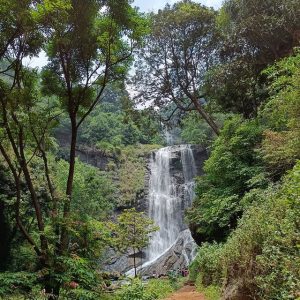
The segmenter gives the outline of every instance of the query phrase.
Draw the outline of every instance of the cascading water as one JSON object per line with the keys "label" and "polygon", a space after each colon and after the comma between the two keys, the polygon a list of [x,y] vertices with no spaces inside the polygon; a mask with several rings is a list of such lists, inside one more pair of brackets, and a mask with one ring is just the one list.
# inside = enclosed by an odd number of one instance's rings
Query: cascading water
{"label": "cascading water", "polygon": [[149,216],[161,229],[153,235],[152,239],[147,252],[147,259],[151,261],[159,256],[174,243],[179,233],[179,229],[175,221],[176,219],[176,199],[177,201],[176,192],[176,187],[171,177],[170,173],[171,147],[167,147],[159,150],[153,156],[151,160],[150,167],[151,173],[149,189]]}
{"label": "cascading water", "polygon": [[[193,179],[196,174],[196,168],[193,153],[190,145],[182,145],[163,148],[154,153],[151,159],[150,166],[151,173],[150,177],[149,194],[149,216],[161,229],[153,235],[147,251],[147,261],[150,262],[155,260],[159,257],[174,244],[179,235],[186,227],[183,221],[182,211],[189,206],[190,206],[194,195],[194,183]],[[171,163],[174,153],[180,153],[180,158],[182,173],[180,175],[182,183],[178,185],[178,179],[175,178],[171,171]]]}
{"label": "cascading water", "polygon": [[[196,245],[187,226],[184,223],[184,210],[191,205],[194,195],[194,178],[197,174],[197,170],[192,149],[190,145],[179,145],[162,148],[153,153],[150,162],[150,173],[148,198],[149,204],[149,217],[160,227],[159,231],[153,234],[146,252],[146,260],[142,265],[138,267],[138,271],[141,275],[164,274],[171,269],[185,267],[193,258],[195,253]],[[125,274],[132,276],[134,273],[133,268]]]}
{"label": "cascading water", "polygon": [[181,159],[183,171],[184,184],[183,189],[184,187],[184,200],[185,208],[191,206],[192,202],[193,199],[195,195],[194,190],[195,183],[194,180],[195,175],[196,177],[197,171],[194,156],[190,145],[182,145],[181,148]]}
{"label": "cascading water", "polygon": [[[174,145],[160,149],[151,155],[148,167],[147,180],[145,187],[145,195],[140,202],[143,206],[143,210],[148,212],[149,216],[161,229],[152,235],[149,246],[138,253],[138,273],[142,276],[147,276],[155,274],[166,274],[170,270],[177,270],[186,267],[195,256],[197,246],[192,237],[190,231],[184,221],[184,212],[191,204],[194,197],[194,176],[203,174],[203,164],[207,157],[206,149],[200,146],[182,145]],[[110,265],[108,270],[118,270],[130,276],[134,276],[134,269],[132,269],[132,261],[128,259],[128,255],[124,255],[116,257]],[[193,158],[195,153],[196,160]]]}

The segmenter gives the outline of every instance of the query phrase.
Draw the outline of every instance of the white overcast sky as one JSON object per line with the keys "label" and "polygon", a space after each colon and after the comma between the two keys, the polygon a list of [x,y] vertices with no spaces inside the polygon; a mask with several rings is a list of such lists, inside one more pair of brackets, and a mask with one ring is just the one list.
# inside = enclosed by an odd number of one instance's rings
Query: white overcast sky
{"label": "white overcast sky", "polygon": [[[133,5],[139,7],[141,12],[149,12],[156,11],[159,9],[163,8],[167,3],[172,4],[178,1],[176,0],[135,0]],[[40,57],[35,57],[30,60],[28,59],[25,60],[25,64],[29,65],[31,67],[38,67],[40,68],[47,64],[47,58],[44,52],[41,52],[39,56]],[[224,0],[194,0],[194,1],[210,7],[214,7],[216,9],[220,8],[223,1]]]}
{"label": "white overcast sky", "polygon": [[[174,0],[135,0],[134,3],[135,6],[140,7],[140,10],[145,12],[156,11],[159,9],[164,7],[167,3],[172,4],[178,1]],[[194,1],[210,7],[214,7],[216,9],[220,8],[223,1],[224,0],[194,0]]]}

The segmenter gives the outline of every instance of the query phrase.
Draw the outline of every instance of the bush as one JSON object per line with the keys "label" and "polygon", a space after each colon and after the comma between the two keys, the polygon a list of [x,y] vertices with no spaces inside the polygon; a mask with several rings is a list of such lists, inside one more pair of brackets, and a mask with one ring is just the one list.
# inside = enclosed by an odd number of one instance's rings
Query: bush
{"label": "bush", "polygon": [[[203,119],[198,112],[192,111],[183,118],[181,122],[182,126],[181,137],[185,143],[194,144],[198,144],[204,146],[210,146],[216,137],[216,136],[211,128]],[[214,114],[213,117],[221,129],[225,119],[229,116],[218,113],[220,114]]]}
{"label": "bush", "polygon": [[196,188],[196,197],[191,208],[189,209],[187,214],[188,220],[194,232],[198,243],[216,241],[225,241],[231,230],[236,227],[238,219],[246,208],[241,200],[246,193],[253,188],[263,188],[268,184],[263,175],[263,163],[258,153],[255,149],[260,145],[262,138],[262,129],[255,120],[243,120],[240,116],[236,116],[231,119],[226,121],[220,134],[213,145],[213,150],[208,160],[205,161],[204,170],[206,174],[198,178]]}
{"label": "bush", "polygon": [[[169,280],[150,280],[148,284],[146,286],[146,295],[153,296],[157,297],[152,299],[163,299],[173,292],[175,289],[179,288],[179,284],[178,280],[172,282]],[[151,299],[153,298],[149,298],[149,300]]]}
{"label": "bush", "polygon": [[133,279],[129,286],[123,286],[121,290],[117,295],[117,300],[149,300],[162,299],[166,297],[175,290],[174,289],[171,284],[169,280],[151,280],[147,283],[143,283],[140,279]]}
{"label": "bush", "polygon": [[300,210],[300,160],[285,178],[281,184],[274,185],[265,190],[259,189],[252,193],[251,197],[256,198],[239,221],[238,226],[232,233],[224,245],[219,244],[204,244],[200,247],[196,258],[190,268],[190,279],[196,281],[197,288],[211,295],[212,299],[217,299],[218,290],[217,286],[223,285],[223,299],[232,299],[238,297],[247,299],[276,300],[299,298],[300,284],[300,224],[299,220]]}
{"label": "bush", "polygon": [[193,262],[190,267],[190,274],[189,279],[195,282],[196,287],[198,291],[203,293],[207,300],[220,300],[223,269],[222,268],[222,253],[223,247],[221,244],[213,243],[214,244],[205,243],[199,248],[196,259]]}
{"label": "bush", "polygon": [[205,243],[199,248],[198,253],[196,258],[193,262],[190,267],[190,280],[195,281],[200,279],[199,274],[201,274],[201,283],[205,287],[214,284],[219,286],[222,282],[222,266],[221,262],[223,246],[221,244],[213,243],[214,244]]}
{"label": "bush", "polygon": [[237,289],[245,291],[254,299],[295,299],[299,297],[300,285],[300,225],[299,221],[300,209],[300,161],[285,179],[283,185],[276,189],[272,187],[261,193],[261,201],[251,207],[239,222],[239,225],[228,240],[224,247],[223,254],[224,258],[223,265],[223,271],[226,278],[224,288],[229,290],[232,285],[236,285]]}
{"label": "bush", "polygon": [[2,272],[4,273],[0,273],[0,298],[3,297],[8,297],[8,295],[21,294],[27,294],[32,291],[32,290],[37,284],[37,274],[35,273],[21,272],[10,273],[12,272]]}
{"label": "bush", "polygon": [[274,177],[279,177],[292,167],[300,156],[300,129],[299,125],[300,111],[300,92],[299,88],[300,82],[300,53],[299,49],[295,49],[295,55],[287,57],[266,69],[264,72],[268,77],[270,83],[269,87],[270,97],[269,101],[260,110],[260,119],[267,124],[269,129],[264,132],[264,139],[262,145],[262,151],[263,157],[267,164],[269,173]]}
{"label": "bush", "polygon": [[216,285],[203,286],[202,279],[201,273],[199,273],[195,283],[197,290],[198,291],[204,294],[205,298],[208,300],[220,300],[221,298],[221,287]]}
{"label": "bush", "polygon": [[129,146],[122,148],[120,159],[120,163],[118,171],[119,183],[120,198],[118,200],[118,205],[123,206],[130,207],[134,205],[137,198],[139,194],[143,192],[144,187],[145,183],[146,165],[146,157],[153,151],[161,147],[157,145],[143,145],[139,144],[134,146]]}

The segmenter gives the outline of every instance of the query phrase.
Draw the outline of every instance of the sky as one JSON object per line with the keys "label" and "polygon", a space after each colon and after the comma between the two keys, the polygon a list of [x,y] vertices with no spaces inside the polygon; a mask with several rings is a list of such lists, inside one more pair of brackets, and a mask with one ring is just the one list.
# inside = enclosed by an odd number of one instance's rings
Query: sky
{"label": "sky", "polygon": [[[172,4],[178,1],[176,0],[135,0],[134,3],[134,5],[139,7],[141,11],[145,12],[156,11],[159,9],[164,7],[166,3]],[[198,2],[202,4],[210,7],[214,7],[216,9],[220,8],[223,1],[224,0],[197,0],[194,2]]]}
{"label": "sky", "polygon": [[[154,12],[164,7],[167,3],[172,4],[178,1],[179,0],[135,0],[134,3],[135,6],[139,7],[141,12],[150,12],[154,11]],[[25,60],[25,64],[31,67],[36,68],[34,67],[42,68],[43,66],[47,64],[47,58],[45,54],[46,53],[42,51],[39,55],[39,57],[35,57],[31,59],[27,59]],[[194,1],[210,7],[214,7],[216,9],[220,8],[223,1],[224,0],[194,0]]]}

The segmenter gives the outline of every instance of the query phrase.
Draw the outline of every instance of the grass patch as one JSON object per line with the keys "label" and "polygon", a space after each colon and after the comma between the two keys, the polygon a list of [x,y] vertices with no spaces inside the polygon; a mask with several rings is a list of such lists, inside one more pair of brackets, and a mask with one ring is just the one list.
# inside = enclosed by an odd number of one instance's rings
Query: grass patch
{"label": "grass patch", "polygon": [[[114,295],[111,299],[118,300],[155,300],[164,299],[167,297],[184,284],[184,280],[180,279],[173,280],[165,279],[152,279],[147,282],[143,282],[139,279],[133,279],[129,286],[124,286],[118,291]],[[110,298],[106,299],[110,300]]]}
{"label": "grass patch", "polygon": [[204,286],[202,283],[202,276],[203,275],[199,274],[196,279],[195,285],[197,291],[203,293],[207,300],[220,300],[221,298],[221,288],[218,286],[214,285]]}

